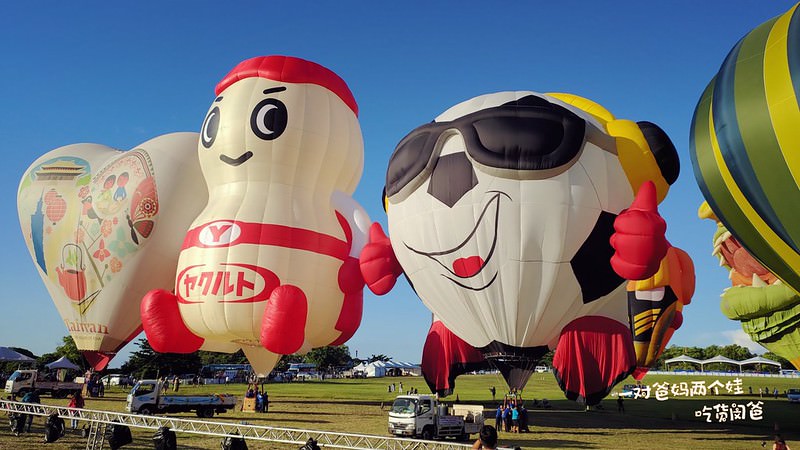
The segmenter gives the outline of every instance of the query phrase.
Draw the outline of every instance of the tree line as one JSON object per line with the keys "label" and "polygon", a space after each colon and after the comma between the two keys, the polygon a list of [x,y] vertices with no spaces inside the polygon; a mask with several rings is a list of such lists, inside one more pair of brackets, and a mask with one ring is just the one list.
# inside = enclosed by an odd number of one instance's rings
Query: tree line
{"label": "tree line", "polygon": [[[214,364],[248,364],[247,359],[241,350],[230,354],[204,351],[198,351],[188,354],[159,353],[154,351],[146,339],[142,338],[135,342],[138,349],[130,354],[129,359],[122,364],[118,372],[130,375],[138,379],[187,374],[198,374],[203,366]],[[351,357],[349,349],[346,345],[318,348],[304,355],[284,355],[273,370],[286,371],[291,363],[314,363],[320,371],[331,371],[341,368],[349,368],[363,362],[390,361],[390,357],[384,354],[372,355],[368,358],[360,359]],[[64,356],[87,371],[90,365],[77,348],[71,336],[64,336],[62,345],[58,346],[54,352],[37,356],[27,349],[14,347],[8,347],[35,360],[36,367],[42,369],[48,364]],[[0,371],[9,373],[16,369],[19,362],[0,363]],[[117,372],[113,369],[108,372]]]}
{"label": "tree line", "polygon": [[[230,354],[202,351],[186,354],[159,353],[154,351],[145,338],[141,338],[135,344],[138,348],[121,366],[118,371],[140,379],[187,374],[198,374],[203,366],[214,364],[247,364],[247,360],[242,351]],[[275,371],[286,371],[291,363],[314,363],[320,371],[331,371],[342,368],[350,368],[363,362],[390,361],[390,357],[384,354],[372,355],[368,358],[360,359],[351,357],[349,349],[346,345],[318,348],[304,355],[284,355],[275,367]],[[665,361],[682,355],[686,355],[701,360],[720,355],[739,361],[758,356],[747,348],[736,344],[723,346],[713,345],[704,348],[698,347],[669,346],[659,358],[652,370],[662,370],[666,368]],[[17,352],[36,359],[36,367],[43,368],[47,364],[65,356],[85,370],[91,367],[77,348],[71,336],[64,336],[62,345],[56,347],[55,351],[38,356],[23,348],[9,347]],[[742,369],[776,372],[782,369],[793,369],[792,364],[787,360],[771,352],[766,352],[762,356],[780,363],[782,367],[767,365],[760,367],[750,366]],[[735,368],[731,365],[719,363],[705,364],[705,370],[714,371],[727,371]],[[0,363],[0,371],[9,373],[16,369],[19,363]],[[670,369],[697,369],[696,365],[688,363],[670,364]],[[537,364],[552,366],[553,351],[549,351]]]}

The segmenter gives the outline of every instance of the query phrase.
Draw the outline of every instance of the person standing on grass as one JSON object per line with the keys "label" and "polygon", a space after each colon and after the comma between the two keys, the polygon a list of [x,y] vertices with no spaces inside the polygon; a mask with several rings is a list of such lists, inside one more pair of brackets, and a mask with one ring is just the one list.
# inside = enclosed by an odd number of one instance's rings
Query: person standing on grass
{"label": "person standing on grass", "polygon": [[518,405],[519,415],[519,432],[529,432],[528,417],[528,412],[523,403],[522,402]]}
{"label": "person standing on grass", "polygon": [[255,392],[256,392],[255,396],[256,400],[255,412],[262,412],[264,403],[264,398],[262,393],[257,387]]}
{"label": "person standing on grass", "polygon": [[[75,391],[68,405],[69,408],[82,409],[84,408],[85,404],[84,398],[82,396],[80,391]],[[77,430],[78,420],[74,418],[71,421],[71,430]],[[78,416],[78,411],[71,411],[70,415],[74,416]]]}
{"label": "person standing on grass", "polygon": [[518,407],[515,403],[512,407],[511,413],[512,421],[512,425],[511,432],[514,433],[518,433],[519,431],[519,411]]}
{"label": "person standing on grass", "polygon": [[[39,397],[38,391],[34,390],[27,393],[22,397],[21,402],[24,403],[40,404],[41,402],[40,395]],[[26,432],[30,432],[31,427],[34,415],[32,414],[27,414]]]}
{"label": "person standing on grass", "polygon": [[622,396],[617,397],[617,402],[618,412],[625,414],[624,401]]}

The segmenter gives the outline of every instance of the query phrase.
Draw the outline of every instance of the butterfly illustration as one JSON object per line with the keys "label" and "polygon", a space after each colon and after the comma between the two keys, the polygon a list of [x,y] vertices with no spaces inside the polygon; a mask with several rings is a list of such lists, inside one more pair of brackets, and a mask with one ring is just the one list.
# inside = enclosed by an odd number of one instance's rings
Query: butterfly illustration
{"label": "butterfly illustration", "polygon": [[153,177],[147,177],[138,185],[131,198],[131,213],[126,215],[128,224],[130,228],[131,238],[135,244],[140,245],[139,236],[145,239],[149,237],[152,232],[155,223],[153,219],[158,212],[158,201]]}

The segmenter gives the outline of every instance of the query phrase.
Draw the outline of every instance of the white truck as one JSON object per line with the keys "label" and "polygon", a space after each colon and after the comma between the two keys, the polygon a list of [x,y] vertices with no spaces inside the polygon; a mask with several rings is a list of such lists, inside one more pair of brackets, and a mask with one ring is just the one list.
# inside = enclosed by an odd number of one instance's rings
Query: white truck
{"label": "white truck", "polygon": [[453,437],[463,441],[468,440],[471,434],[475,434],[479,432],[484,423],[483,406],[479,405],[454,405],[450,407],[440,403],[434,395],[415,394],[413,395],[401,395],[396,398],[389,413],[388,430],[390,434],[401,436],[418,437],[424,440],[439,438]]}
{"label": "white truck", "polygon": [[83,383],[59,381],[51,374],[44,374],[34,370],[17,370],[7,379],[5,387],[5,392],[16,396],[23,396],[28,392],[37,391],[41,394],[48,393],[55,398],[66,398],[67,396],[76,392],[80,392],[83,388]]}
{"label": "white truck", "polygon": [[126,411],[147,415],[158,413],[195,412],[198,417],[207,418],[213,417],[215,412],[220,413],[234,408],[237,402],[235,395],[227,394],[183,395],[170,395],[165,393],[170,385],[156,380],[141,380],[136,383],[127,397]]}

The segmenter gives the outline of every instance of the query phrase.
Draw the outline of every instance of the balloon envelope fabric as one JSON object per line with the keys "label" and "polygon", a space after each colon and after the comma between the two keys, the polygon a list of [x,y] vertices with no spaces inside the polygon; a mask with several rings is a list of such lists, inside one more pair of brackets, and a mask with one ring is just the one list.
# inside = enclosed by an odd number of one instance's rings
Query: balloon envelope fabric
{"label": "balloon envelope fabric", "polygon": [[695,176],[706,200],[717,217],[755,258],[796,291],[800,288],[800,216],[796,209],[800,201],[800,128],[800,111],[797,100],[800,87],[800,17],[796,5],[790,11],[757,27],[735,45],[702,95],[694,114],[690,140],[690,152]]}

